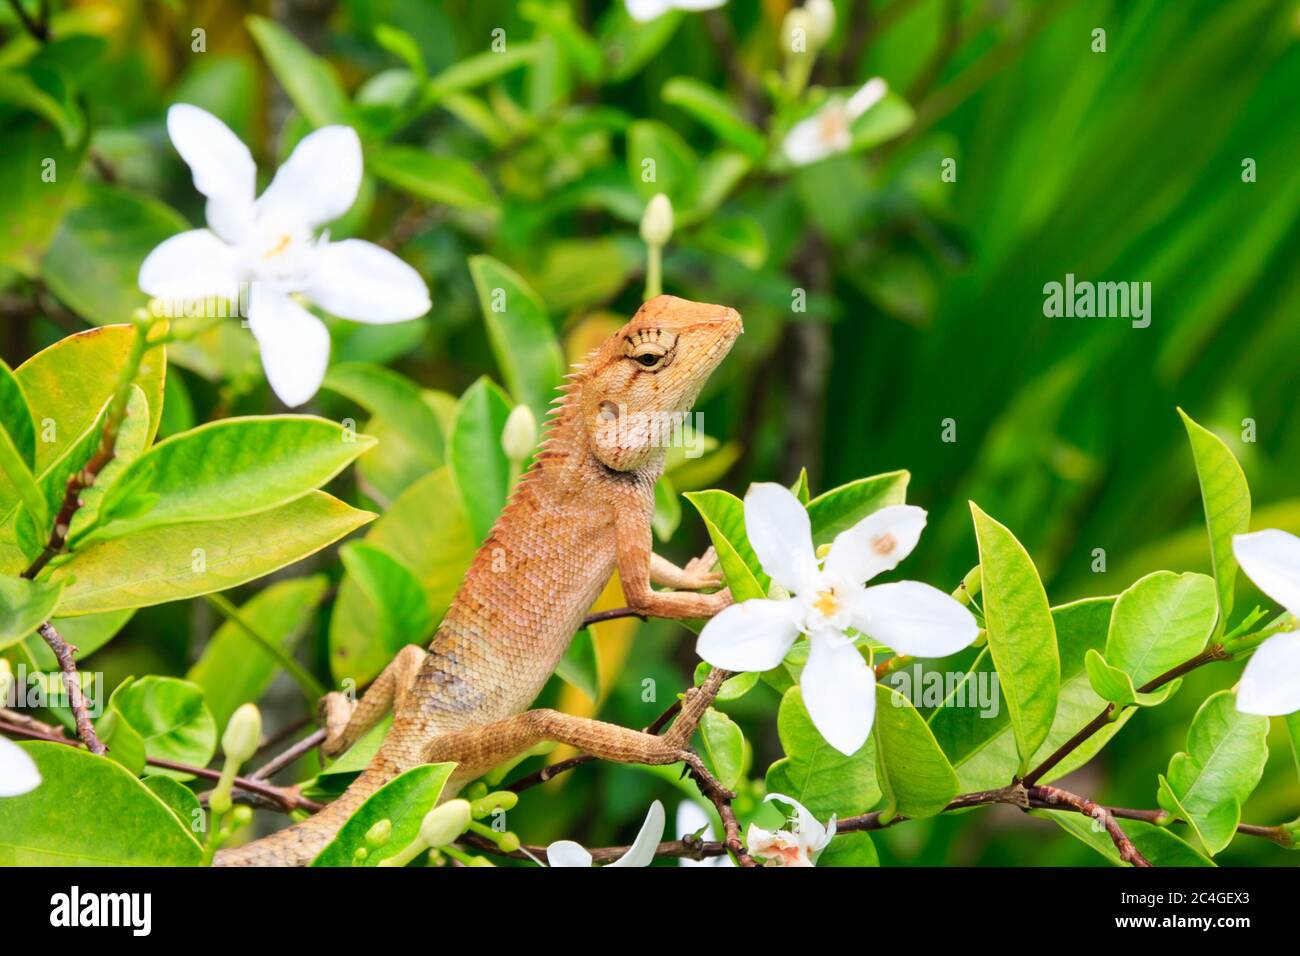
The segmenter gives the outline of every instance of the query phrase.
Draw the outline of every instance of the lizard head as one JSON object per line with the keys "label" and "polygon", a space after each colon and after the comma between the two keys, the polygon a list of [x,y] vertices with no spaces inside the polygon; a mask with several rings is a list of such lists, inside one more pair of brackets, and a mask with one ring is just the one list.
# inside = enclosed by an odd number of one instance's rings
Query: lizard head
{"label": "lizard head", "polygon": [[741,316],[734,309],[661,295],[645,303],[625,326],[603,343],[584,365],[581,414],[593,454],[610,469],[627,472],[661,460],[671,439],[679,435],[685,414],[690,411],[704,383],[727,354],[742,330]]}

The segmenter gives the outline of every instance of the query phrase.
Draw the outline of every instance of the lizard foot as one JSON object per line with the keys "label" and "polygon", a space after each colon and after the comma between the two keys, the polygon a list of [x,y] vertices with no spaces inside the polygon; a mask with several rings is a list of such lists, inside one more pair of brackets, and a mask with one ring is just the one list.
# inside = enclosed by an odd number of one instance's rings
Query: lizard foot
{"label": "lizard foot", "polygon": [[682,570],[691,578],[691,583],[684,587],[689,590],[708,590],[722,587],[724,580],[722,572],[713,570],[718,561],[714,547],[710,546],[704,554],[690,560]]}
{"label": "lizard foot", "polygon": [[356,706],[356,702],[340,692],[328,692],[320,701],[318,708],[318,718],[327,734],[321,746],[327,756],[336,757],[346,749],[345,732]]}

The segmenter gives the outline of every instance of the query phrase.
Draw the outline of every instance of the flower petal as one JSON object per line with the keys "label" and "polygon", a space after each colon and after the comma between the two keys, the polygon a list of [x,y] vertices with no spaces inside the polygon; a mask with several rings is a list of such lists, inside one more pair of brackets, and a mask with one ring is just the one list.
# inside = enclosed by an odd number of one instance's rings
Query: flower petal
{"label": "flower petal", "polygon": [[823,138],[821,130],[821,117],[815,114],[795,124],[787,134],[782,144],[782,151],[789,162],[797,166],[809,165],[825,158],[836,151]]}
{"label": "flower petal", "polygon": [[727,0],[672,0],[671,6],[680,10],[694,12],[703,11],[718,8],[726,4]]}
{"label": "flower petal", "polygon": [[167,127],[171,141],[192,172],[194,187],[208,199],[206,212],[209,226],[227,242],[237,242],[252,220],[256,185],[256,165],[248,148],[221,120],[201,108],[188,104],[175,104],[167,112]]}
{"label": "flower petal", "polygon": [[645,867],[651,864],[664,831],[665,823],[665,812],[661,801],[655,800],[650,807],[645,820],[633,843],[626,853],[606,866],[610,867]]}
{"label": "flower petal", "polygon": [[926,523],[926,512],[919,507],[908,505],[893,505],[872,513],[835,537],[824,565],[826,575],[837,580],[859,584],[893,568],[913,550]]}
{"label": "flower petal", "polygon": [[140,267],[138,282],[141,289],[149,295],[172,304],[179,304],[215,296],[238,301],[240,274],[236,250],[207,228],[184,232],[166,239],[151,251]]}
{"label": "flower petal", "polygon": [[1272,635],[1260,645],[1248,662],[1239,684],[1237,696],[1237,709],[1244,713],[1272,716],[1281,716],[1300,711],[1300,631]]}
{"label": "flower petal", "polygon": [[32,758],[19,746],[6,738],[0,737],[0,797],[14,797],[36,789],[43,780]]}
{"label": "flower petal", "polygon": [[1262,592],[1293,614],[1300,613],[1300,538],[1281,530],[1269,529],[1233,537],[1233,552],[1243,571]]}
{"label": "flower petal", "polygon": [[729,607],[707,621],[697,640],[697,654],[713,666],[734,671],[764,671],[778,666],[799,634],[800,603],[791,600],[752,599]]}
{"label": "flower petal", "polygon": [[852,643],[839,641],[829,635],[814,635],[811,641],[810,652],[800,680],[803,700],[815,727],[831,746],[845,755],[855,754],[866,742],[873,722],[876,702],[874,673]]}
{"label": "flower petal", "polygon": [[648,22],[658,18],[672,9],[672,4],[667,0],[626,0],[626,8],[629,15],[633,20],[640,22]]}
{"label": "flower petal", "polygon": [[350,209],[360,188],[363,164],[360,139],[352,127],[335,125],[318,129],[302,139],[257,202],[259,218],[288,225],[300,224],[315,229],[339,218]]}
{"label": "flower petal", "polygon": [[[795,833],[801,845],[810,851],[815,851],[823,847],[828,840],[826,830],[812,813],[800,802],[786,795],[778,793],[770,793],[765,796],[765,801],[778,800],[792,806],[795,811]],[[833,829],[835,816],[831,817]]]}
{"label": "flower petal", "polygon": [[547,848],[547,860],[550,867],[591,867],[593,862],[591,854],[579,844],[573,841],[563,840],[551,843]]}
{"label": "flower petal", "polygon": [[931,658],[944,657],[970,645],[978,635],[978,625],[972,613],[949,595],[927,584],[913,581],[903,581],[865,588],[851,597],[852,626],[900,654]]}
{"label": "flower petal", "polygon": [[798,594],[812,589],[818,574],[808,513],[797,497],[785,487],[774,483],[758,483],[751,485],[743,503],[747,536],[765,572],[786,590]]}
{"label": "flower petal", "polygon": [[851,95],[846,105],[847,112],[850,119],[856,119],[877,103],[882,100],[888,91],[887,82],[879,76],[871,79]]}
{"label": "flower petal", "polygon": [[417,271],[394,254],[370,242],[350,239],[318,246],[315,274],[305,292],[313,302],[334,315],[351,320],[380,324],[414,319],[427,313],[431,304],[428,288]]}
{"label": "flower petal", "polygon": [[249,325],[260,346],[262,361],[269,384],[280,400],[290,407],[295,407],[308,401],[317,391],[324,377],[330,355],[330,338],[327,330],[320,320],[286,295],[255,286],[250,297],[249,310]]}

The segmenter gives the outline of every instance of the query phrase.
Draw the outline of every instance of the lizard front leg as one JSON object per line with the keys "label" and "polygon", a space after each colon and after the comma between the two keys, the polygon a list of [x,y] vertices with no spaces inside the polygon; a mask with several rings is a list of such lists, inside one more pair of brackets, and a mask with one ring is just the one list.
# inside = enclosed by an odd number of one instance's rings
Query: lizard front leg
{"label": "lizard front leg", "polygon": [[642,615],[676,619],[710,618],[733,603],[730,591],[725,589],[711,594],[703,594],[686,591],[659,592],[652,588],[652,577],[672,586],[672,582],[664,579],[665,572],[672,578],[672,572],[690,577],[694,583],[698,575],[679,568],[653,554],[650,516],[645,509],[630,501],[620,503],[615,514],[615,544],[619,576],[629,607]]}
{"label": "lizard front leg", "polygon": [[343,753],[378,722],[389,711],[399,708],[426,656],[425,649],[415,645],[407,645],[396,656],[369,687],[359,701],[353,701],[341,692],[331,692],[321,699],[320,714],[327,736],[321,747],[327,755],[333,757]]}
{"label": "lizard front leg", "polygon": [[651,551],[649,562],[650,584],[682,590],[708,590],[720,588],[724,580],[721,573],[713,570],[718,561],[714,550],[711,546],[704,554],[689,561],[684,568],[679,567],[667,559]]}

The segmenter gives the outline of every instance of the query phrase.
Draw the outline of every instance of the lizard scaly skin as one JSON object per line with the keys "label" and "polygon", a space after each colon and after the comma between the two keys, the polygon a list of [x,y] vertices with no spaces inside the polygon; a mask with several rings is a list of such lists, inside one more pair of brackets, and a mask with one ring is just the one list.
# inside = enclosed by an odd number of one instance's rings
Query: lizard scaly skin
{"label": "lizard scaly skin", "polygon": [[[693,757],[685,750],[693,724],[682,716],[664,738],[546,710],[525,711],[554,670],[590,607],[616,569],[629,605],[643,614],[671,618],[708,618],[730,603],[730,592],[693,593],[722,583],[715,573],[674,566],[650,551],[655,484],[662,473],[669,425],[690,409],[705,381],[728,352],[743,327],[734,309],[661,296],[646,303],[630,322],[589,355],[561,389],[541,448],[473,561],[426,654],[415,646],[405,649],[342,720],[327,720],[326,752],[340,754],[391,707],[395,718],[376,757],[344,794],[312,818],[250,844],[217,853],[216,865],[301,865],[310,861],[365,799],[398,774],[423,762],[451,760],[459,764],[443,795],[444,800],[494,766],[544,739],[572,743],[606,759],[663,764]],[[652,582],[683,590],[656,592]],[[330,695],[337,712],[341,697]]]}

